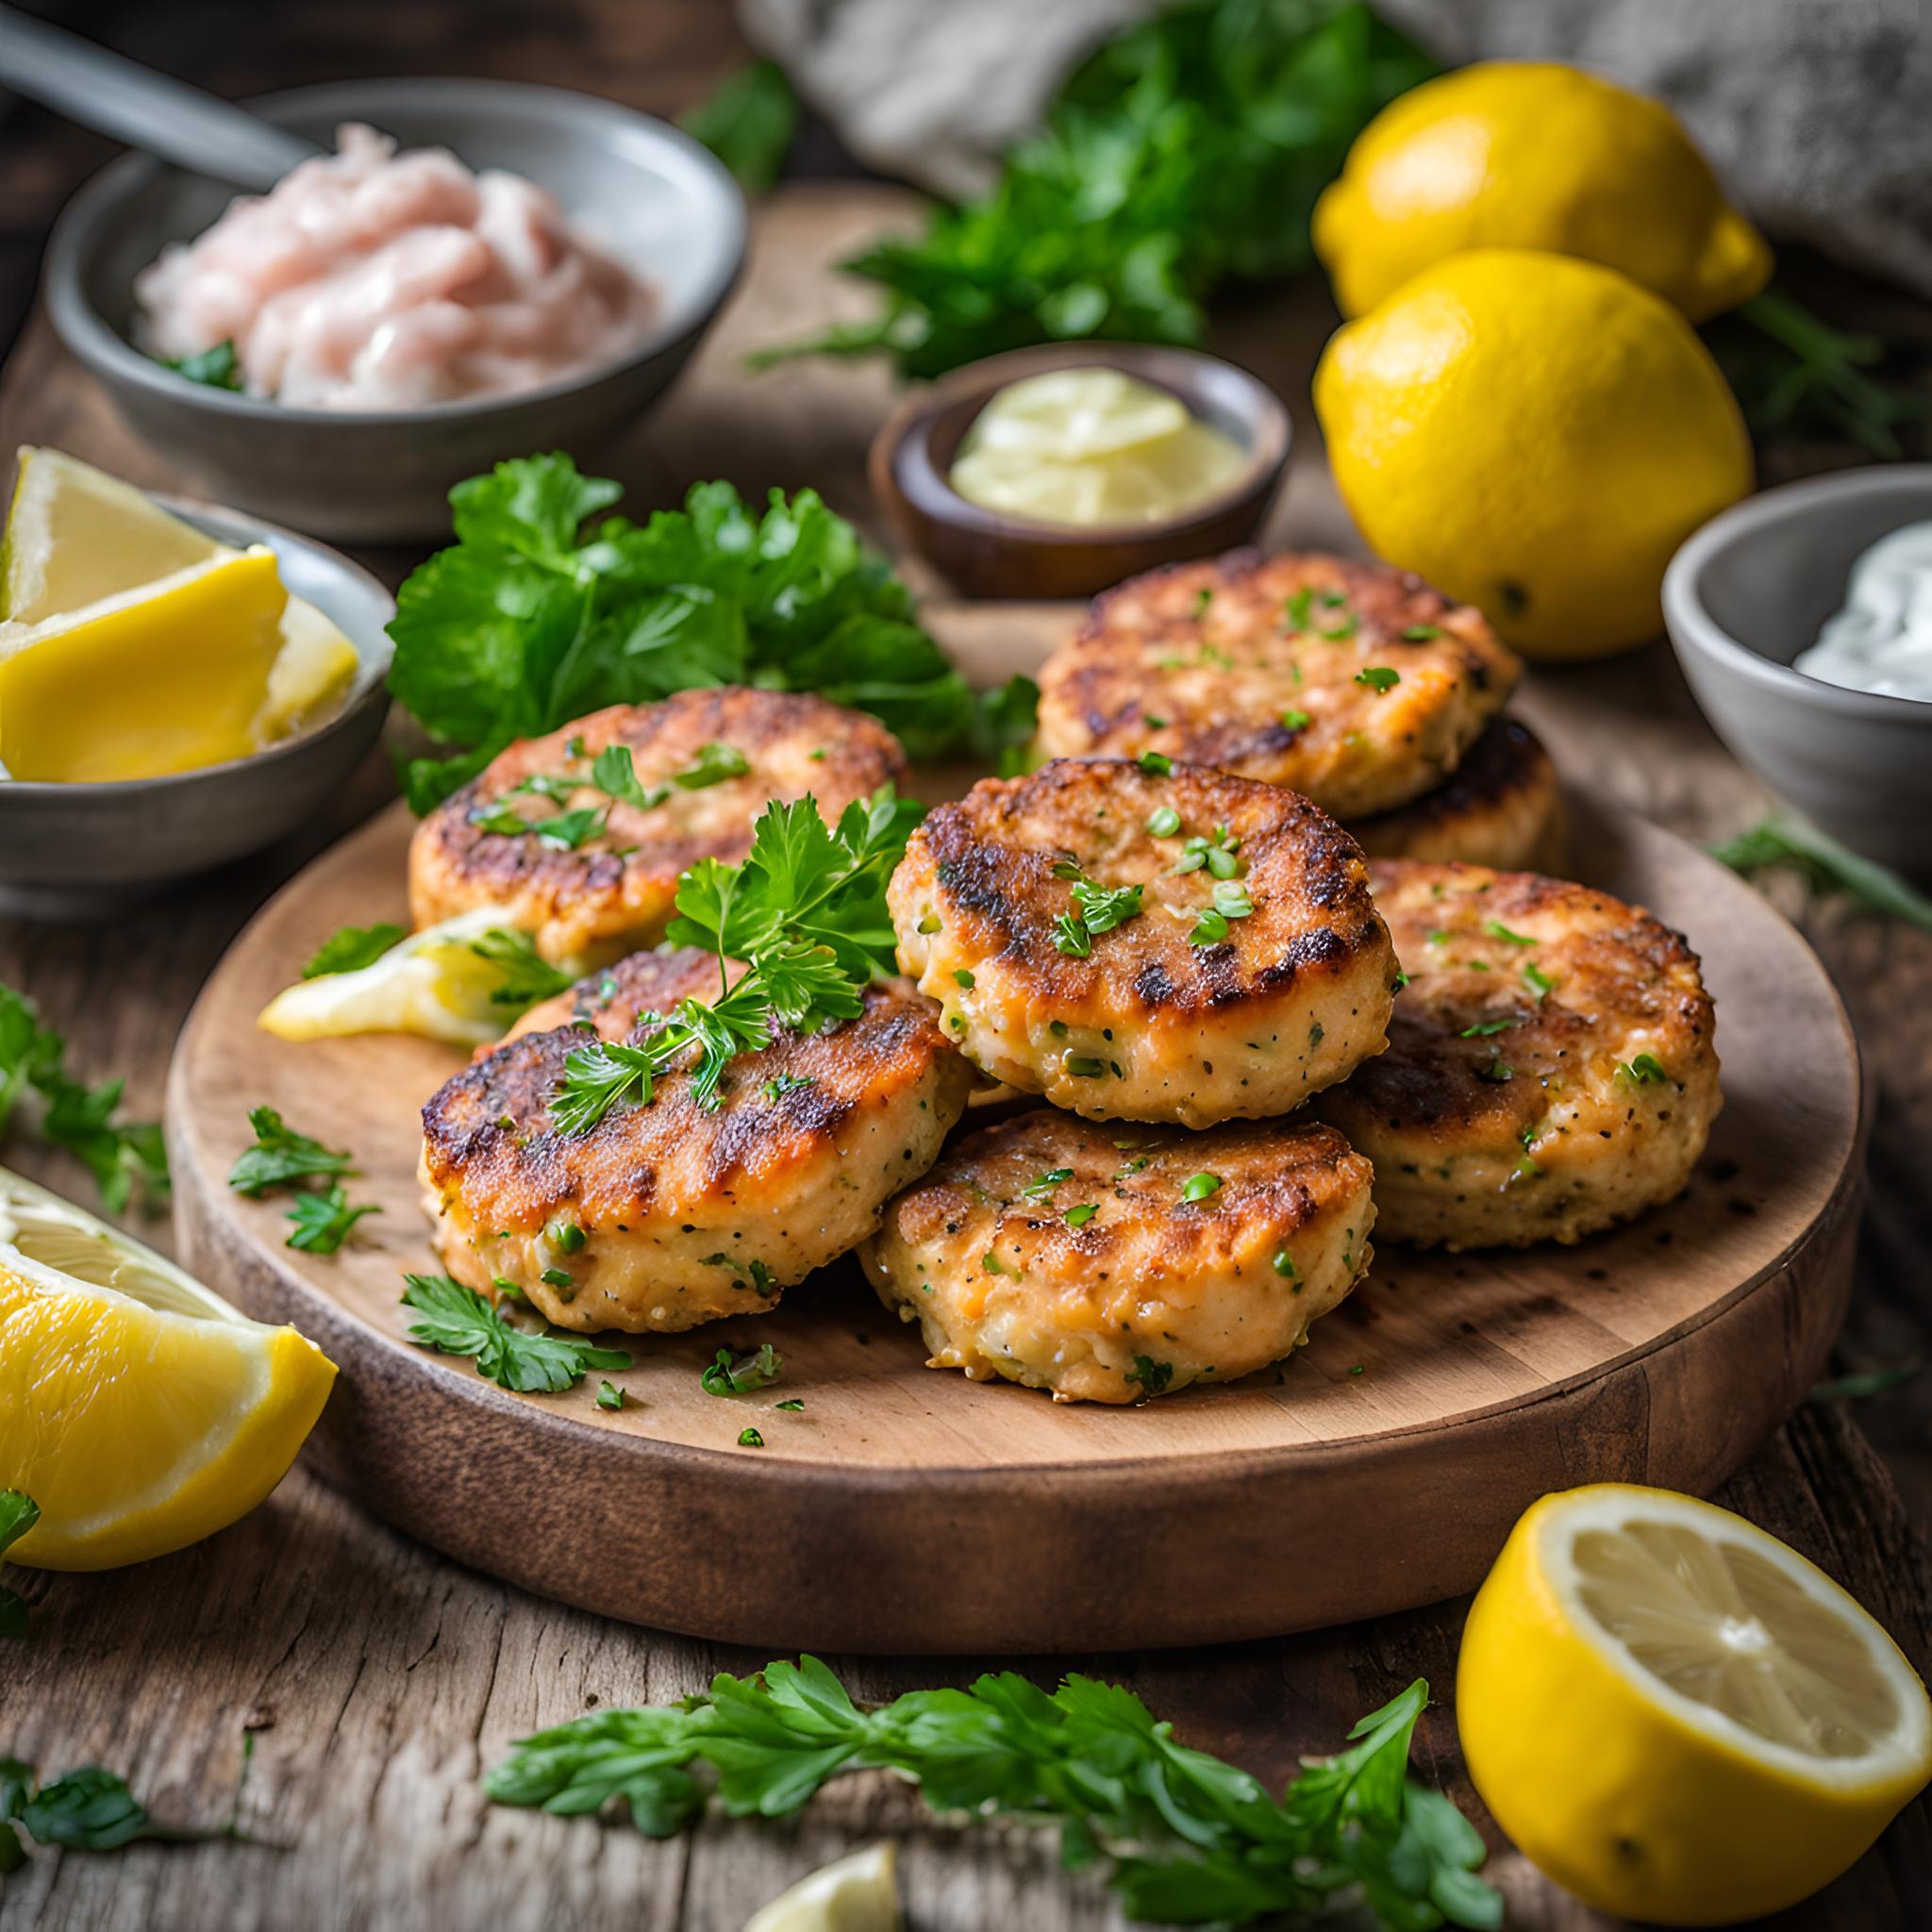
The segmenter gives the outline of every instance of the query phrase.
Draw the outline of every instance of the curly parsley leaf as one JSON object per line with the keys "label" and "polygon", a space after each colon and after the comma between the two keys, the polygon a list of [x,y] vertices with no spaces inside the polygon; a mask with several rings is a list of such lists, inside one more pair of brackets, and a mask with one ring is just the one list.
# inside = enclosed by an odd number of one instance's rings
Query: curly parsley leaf
{"label": "curly parsley leaf", "polygon": [[918,1781],[934,1809],[979,1817],[1001,1812],[1060,1824],[1063,1861],[1072,1866],[1106,1857],[1121,1906],[1138,1921],[1240,1924],[1275,1915],[1309,1920],[1357,1890],[1385,1926],[1419,1932],[1445,1922],[1485,1932],[1501,1925],[1502,1899],[1476,1875],[1486,1856],[1480,1837],[1448,1800],[1407,1776],[1411,1734],[1428,1695],[1423,1679],[1357,1725],[1340,1757],[1309,1762],[1279,1802],[1241,1769],[1186,1746],[1124,1688],[1073,1674],[1051,1692],[1014,1673],[983,1675],[969,1688],[912,1691],[879,1708],[858,1707],[823,1662],[808,1656],[742,1679],[720,1674],[708,1693],[675,1707],[600,1711],[525,1739],[484,1782],[491,1802],[583,1816],[622,1799],[640,1830],[666,1838],[700,1820],[713,1790],[729,1816],[780,1817],[797,1810],[837,1774],[887,1767]]}
{"label": "curly parsley leaf", "polygon": [[516,1392],[558,1392],[577,1385],[591,1369],[624,1370],[632,1367],[632,1357],[625,1351],[598,1347],[581,1336],[552,1330],[534,1333],[518,1327],[484,1295],[448,1277],[407,1274],[402,1302],[424,1317],[408,1326],[410,1339],[440,1353],[474,1357],[478,1374]]}
{"label": "curly parsley leaf", "polygon": [[159,1124],[116,1121],[125,1083],[116,1079],[92,1087],[70,1077],[65,1069],[66,1041],[61,1035],[41,1024],[35,1004],[9,987],[0,983],[0,1139],[30,1093],[40,1102],[36,1127],[41,1140],[65,1148],[87,1166],[109,1212],[125,1212],[138,1187],[151,1203],[166,1201],[171,1186],[165,1144]]}
{"label": "curly parsley leaf", "polygon": [[288,1126],[279,1111],[265,1106],[251,1109],[247,1118],[257,1142],[239,1156],[228,1175],[230,1189],[256,1199],[274,1188],[357,1173],[351,1154],[330,1151],[315,1140]]}
{"label": "curly parsley leaf", "polygon": [[339,929],[320,945],[300,970],[303,980],[359,970],[374,963],[408,937],[405,927],[391,923],[380,923],[365,927],[347,925]]}
{"label": "curly parsley leaf", "polygon": [[734,1362],[730,1350],[722,1347],[701,1374],[701,1387],[713,1396],[729,1397],[752,1392],[776,1383],[782,1375],[783,1356],[767,1341],[752,1354]]}
{"label": "curly parsley leaf", "polygon": [[339,1184],[323,1192],[299,1193],[286,1218],[295,1225],[286,1243],[289,1248],[326,1255],[335,1255],[359,1218],[382,1211],[375,1204],[351,1206],[342,1188]]}
{"label": "curly parsley leaf", "polygon": [[[31,1530],[40,1518],[40,1508],[32,1498],[18,1491],[0,1489],[0,1557],[15,1541]],[[28,1627],[28,1609],[24,1600],[10,1589],[0,1588],[0,1637],[19,1638],[25,1635]]]}
{"label": "curly parsley leaf", "polygon": [[882,718],[917,759],[1024,737],[1031,708],[1022,686],[978,699],[915,620],[910,592],[813,491],[773,491],[761,514],[722,481],[693,485],[681,510],[657,512],[642,525],[605,513],[622,493],[618,484],[582,476],[569,458],[556,454],[508,461],[451,491],[457,541],[412,573],[398,591],[391,689],[438,742],[466,750],[408,763],[402,777],[413,808],[422,812],[467,781],[503,747],[611,704],[648,702],[691,687],[741,683],[818,692]]}

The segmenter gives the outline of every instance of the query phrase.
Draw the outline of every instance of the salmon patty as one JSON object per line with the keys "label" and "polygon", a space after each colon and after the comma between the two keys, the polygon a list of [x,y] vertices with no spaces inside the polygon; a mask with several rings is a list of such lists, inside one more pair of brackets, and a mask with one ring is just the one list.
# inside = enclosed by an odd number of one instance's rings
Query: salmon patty
{"label": "salmon patty", "polygon": [[1380,1233],[1387,1240],[1466,1249],[1574,1241],[1674,1197],[1686,1185],[1721,1105],[1712,1006],[1687,941],[1641,910],[1579,884],[1476,867],[1378,859],[1370,865],[1373,887],[1409,979],[1396,998],[1388,1051],[1313,1106],[1374,1162]]}
{"label": "salmon patty", "polygon": [[[739,863],[751,847],[753,823],[768,803],[812,796],[829,824],[850,804],[903,778],[908,768],[898,741],[878,721],[812,695],[725,687],[683,691],[654,705],[607,708],[544,737],[514,743],[422,822],[408,859],[411,917],[419,928],[483,905],[501,908],[505,924],[531,933],[541,956],[567,971],[582,972],[661,939],[673,913],[679,874],[704,858]],[[595,782],[598,756],[617,746],[630,753],[630,781],[615,796]]]}
{"label": "salmon patty", "polygon": [[972,1071],[941,1037],[927,1005],[902,980],[869,987],[862,1015],[814,1036],[776,1027],[770,1046],[731,1060],[718,1108],[702,1108],[679,1068],[659,1077],[647,1106],[616,1106],[586,1133],[559,1133],[550,1112],[569,1056],[597,1036],[645,1041],[682,997],[715,998],[720,981],[713,955],[684,949],[629,957],[560,1001],[584,1008],[566,1024],[518,1034],[450,1081],[425,1108],[421,1174],[438,1251],[450,1275],[488,1294],[508,1282],[554,1324],[578,1330],[671,1331],[770,1307],[781,1292],[871,1233],[888,1198],[926,1171],[963,1108]]}
{"label": "salmon patty", "polygon": [[884,1303],[922,1328],[933,1366],[1052,1390],[1056,1399],[1130,1403],[1205,1381],[1230,1381],[1288,1356],[1368,1270],[1373,1216],[1371,1164],[1325,1126],[1272,1123],[1229,1124],[1202,1134],[1141,1130],[1128,1136],[1060,1113],[1040,1110],[964,1137],[925,1178],[894,1200],[860,1257]]}
{"label": "salmon patty", "polygon": [[1037,746],[1043,757],[1136,756],[1146,750],[1289,787],[1343,820],[1389,809],[1428,792],[1448,775],[1508,697],[1522,667],[1474,608],[1454,603],[1415,576],[1380,564],[1311,554],[1271,557],[1244,551],[1137,576],[1097,598],[1082,629],[1041,668]]}
{"label": "salmon patty", "polygon": [[1503,716],[1490,724],[1445,783],[1405,807],[1354,821],[1348,827],[1368,856],[1479,864],[1505,870],[1556,871],[1564,864],[1565,824],[1561,794],[1555,765],[1540,741],[1518,720]]}
{"label": "salmon patty", "polygon": [[912,835],[888,891],[901,965],[941,1008],[945,1032],[987,1076],[1089,1117],[1199,1125],[1284,1113],[1382,1049],[1395,973],[1388,934],[1369,894],[1365,862],[1352,838],[1307,800],[1276,786],[1151,759],[1157,770],[1119,760],[1058,760],[1022,779],[980,781],[964,800],[937,808]]}

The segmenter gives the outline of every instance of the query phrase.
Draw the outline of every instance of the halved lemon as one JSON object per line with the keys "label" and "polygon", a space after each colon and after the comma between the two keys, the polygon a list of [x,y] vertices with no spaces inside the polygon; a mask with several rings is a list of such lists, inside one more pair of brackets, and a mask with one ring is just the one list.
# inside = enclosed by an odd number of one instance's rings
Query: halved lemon
{"label": "halved lemon", "polygon": [[903,1924],[896,1886],[894,1847],[890,1843],[878,1843],[817,1870],[754,1914],[744,1926],[744,1932],[898,1932]]}
{"label": "halved lemon", "polygon": [[499,1038],[515,1016],[515,1008],[492,1000],[506,981],[502,968],[475,951],[475,942],[492,931],[511,928],[511,916],[494,908],[480,907],[411,934],[367,967],[301,981],[276,995],[258,1017],[258,1025],[279,1038],[301,1041],[374,1032],[412,1033],[459,1045],[478,1045]]}
{"label": "halved lemon", "polygon": [[252,1322],[161,1256],[5,1168],[0,1168],[0,1486],[32,1496],[42,1511],[36,1527],[8,1550],[8,1560],[49,1569],[93,1570],[138,1561],[185,1546],[228,1525],[260,1503],[285,1474],[321,1411],[336,1374],[333,1363],[294,1329]]}
{"label": "halved lemon", "polygon": [[1932,1774],[1932,1707],[1916,1674],[1875,1621],[1834,1581],[1778,1540],[1726,1510],[1672,1491],[1605,1484],[1550,1495],[1524,1512],[1472,1606],[1457,1667],[1457,1719],[1472,1780],[1501,1826],[1534,1863],[1584,1902],[1609,1912],[1674,1926],[1724,1924],[1778,1910],[1813,1893],[1854,1862]]}

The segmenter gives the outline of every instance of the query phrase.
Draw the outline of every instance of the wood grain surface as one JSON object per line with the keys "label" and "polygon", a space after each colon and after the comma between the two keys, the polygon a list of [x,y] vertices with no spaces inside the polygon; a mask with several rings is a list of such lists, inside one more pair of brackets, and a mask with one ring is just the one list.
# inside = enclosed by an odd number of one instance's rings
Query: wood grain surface
{"label": "wood grain surface", "polygon": [[[256,1749],[238,1817],[252,1842],[137,1846],[106,1857],[40,1852],[0,1891],[0,1925],[64,1932],[152,1928],[614,1927],[736,1932],[752,1906],[821,1860],[882,1833],[904,1843],[912,1922],[920,1932],[975,1932],[996,1924],[1061,1932],[1119,1924],[1090,1880],[1058,1875],[1042,1836],[935,1825],[893,1780],[856,1779],[787,1827],[714,1824],[677,1844],[481,1806],[476,1779],[513,1737],[597,1703],[666,1698],[764,1659],[571,1611],[483,1577],[388,1529],[299,1468],[259,1512],[200,1548],[115,1575],[24,1577],[40,1626],[32,1643],[0,1647],[0,1744],[54,1770],[91,1760],[123,1771],[166,1823],[217,1825],[230,1817],[247,1734]],[[638,503],[671,501],[694,475],[822,486],[835,506],[869,524],[862,457],[891,393],[878,371],[806,366],[740,388],[741,350],[865,307],[825,266],[881,223],[911,219],[910,199],[885,189],[791,187],[760,211],[755,270],[712,341],[619,465]],[[1769,890],[1821,952],[1870,1051],[1877,1117],[1845,1367],[1924,1359],[1932,1335],[1932,938],[1774,881]],[[0,927],[0,978],[32,992],[89,1075],[125,1074],[133,1110],[157,1115],[174,1036],[227,941],[282,879],[389,793],[375,761],[303,839],[104,927]],[[1923,1542],[1891,1478],[1928,1514],[1932,1468],[1924,1377],[1856,1411],[1884,1441],[1890,1474],[1841,1408],[1803,1408],[1719,1495],[1813,1557],[1873,1608],[1923,1673],[1932,1666],[1932,1600]],[[1455,1603],[1291,1641],[1108,1660],[1191,1740],[1275,1780],[1418,1671],[1446,1695],[1462,1616]],[[1660,646],[1602,665],[1532,675],[1520,704],[1572,776],[1693,839],[1724,837],[1760,816],[1769,800],[1718,746]],[[424,7],[352,5],[305,15],[308,42],[289,49],[284,10],[196,3],[202,41],[231,90],[399,65],[432,68],[456,14]],[[1310,286],[1226,313],[1212,346],[1262,374],[1289,399],[1302,435],[1272,535],[1312,544],[1350,541],[1308,425],[1307,370],[1333,315]],[[690,64],[652,70],[643,20],[661,10],[710,25],[725,9],[695,0],[682,8],[488,8],[527,31],[511,64],[662,108],[697,92]],[[0,381],[0,442],[50,441],[151,483],[173,482],[164,459],[133,444],[36,320]],[[1838,1886],[1778,1922],[1782,1932],[1885,1932],[1923,1924],[1932,1896],[1932,1807],[1922,1797]],[[35,222],[92,152],[82,136],[27,144],[36,116],[8,127],[9,260],[30,270]],[[1516,1928],[1601,1932],[1606,1925],[1502,1849],[1495,1865]],[[979,1658],[896,1663],[837,1658],[861,1694],[965,1678]],[[1418,1763],[1481,1816],[1459,1774],[1449,1714],[1440,1707],[1424,1722]],[[86,1174],[66,1158],[15,1141],[7,1159],[86,1201]],[[116,8],[133,33],[174,31],[177,8]],[[513,1516],[522,1492],[507,1483],[491,1506]],[[282,65],[259,64],[269,33],[282,41]]]}

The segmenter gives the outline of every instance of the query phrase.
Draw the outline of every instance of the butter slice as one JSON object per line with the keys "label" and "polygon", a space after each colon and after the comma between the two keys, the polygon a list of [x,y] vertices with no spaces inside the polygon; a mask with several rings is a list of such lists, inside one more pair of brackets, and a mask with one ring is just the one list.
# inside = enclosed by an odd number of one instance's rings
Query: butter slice
{"label": "butter slice", "polygon": [[115,782],[167,774],[246,757],[258,748],[257,724],[266,713],[287,599],[271,549],[254,545],[37,624],[0,623],[0,764],[18,781]]}

